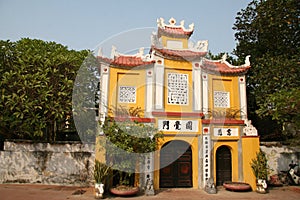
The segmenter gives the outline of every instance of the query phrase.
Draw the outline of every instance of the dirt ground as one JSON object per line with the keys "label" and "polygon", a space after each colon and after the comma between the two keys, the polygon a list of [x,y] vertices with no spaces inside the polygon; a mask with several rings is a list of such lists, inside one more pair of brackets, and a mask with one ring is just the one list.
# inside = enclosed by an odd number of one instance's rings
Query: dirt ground
{"label": "dirt ground", "polygon": [[[127,197],[125,198],[112,196],[107,194],[104,199],[116,199],[137,200],[141,199],[158,200],[176,200],[182,199],[191,200],[198,199],[211,200],[216,199],[220,200],[224,199],[244,199],[287,200],[295,200],[300,199],[300,186],[291,186],[289,187],[285,187],[271,188],[267,194],[259,194],[255,192],[234,192],[228,191],[221,187],[218,190],[217,194],[207,194],[205,191],[197,189],[163,189],[157,192],[156,196],[149,196],[139,195],[132,197]],[[89,200],[94,199],[93,188],[63,186],[43,185],[12,184],[0,184],[0,200],[18,200],[16,199],[25,200]]]}

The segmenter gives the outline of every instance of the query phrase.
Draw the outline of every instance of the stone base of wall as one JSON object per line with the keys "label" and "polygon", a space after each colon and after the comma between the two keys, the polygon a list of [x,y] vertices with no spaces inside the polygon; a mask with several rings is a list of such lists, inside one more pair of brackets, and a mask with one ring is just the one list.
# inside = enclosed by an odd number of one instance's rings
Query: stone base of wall
{"label": "stone base of wall", "polygon": [[93,184],[93,171],[95,155],[94,144],[81,144],[77,143],[71,144],[27,143],[29,142],[4,142],[4,151],[0,151],[0,183],[30,183],[53,184],[74,185],[87,186]]}

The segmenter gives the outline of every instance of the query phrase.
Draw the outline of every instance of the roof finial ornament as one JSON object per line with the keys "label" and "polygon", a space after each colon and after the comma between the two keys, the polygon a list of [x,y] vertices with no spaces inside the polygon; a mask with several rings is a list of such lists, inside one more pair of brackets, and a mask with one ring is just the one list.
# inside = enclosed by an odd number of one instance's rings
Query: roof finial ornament
{"label": "roof finial ornament", "polygon": [[183,29],[184,27],[184,22],[186,21],[182,20],[180,23],[180,25]]}
{"label": "roof finial ornament", "polygon": [[103,55],[102,48],[101,47],[98,49],[97,56],[102,57]]}
{"label": "roof finial ornament", "polygon": [[227,58],[227,53],[224,53],[221,60],[222,63],[225,63]]}
{"label": "roof finial ornament", "polygon": [[208,40],[199,40],[194,47],[195,47],[196,50],[202,52],[207,52],[208,50]]}
{"label": "roof finial ornament", "polygon": [[250,59],[251,55],[247,55],[245,59],[245,63],[244,66],[250,66]]}
{"label": "roof finial ornament", "polygon": [[175,25],[176,23],[176,22],[175,18],[171,17],[169,21],[170,26],[171,25]]}
{"label": "roof finial ornament", "polygon": [[157,18],[157,23],[158,27],[163,28],[164,28],[165,25],[164,20],[163,18],[159,18],[158,20]]}
{"label": "roof finial ornament", "polygon": [[115,46],[113,45],[112,44],[111,57],[113,60],[117,54],[117,51]]}
{"label": "roof finial ornament", "polygon": [[144,53],[144,47],[141,47],[138,52],[137,55],[137,57],[142,57]]}
{"label": "roof finial ornament", "polygon": [[189,25],[189,30],[194,30],[194,23],[193,23]]}

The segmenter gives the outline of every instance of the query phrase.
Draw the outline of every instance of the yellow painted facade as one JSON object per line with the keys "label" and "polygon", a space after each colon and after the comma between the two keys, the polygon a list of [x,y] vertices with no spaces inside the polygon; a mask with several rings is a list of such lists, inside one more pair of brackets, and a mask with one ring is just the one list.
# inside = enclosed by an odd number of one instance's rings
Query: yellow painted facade
{"label": "yellow painted facade", "polygon": [[256,180],[254,177],[254,175],[251,166],[247,163],[251,163],[252,159],[254,159],[256,158],[256,154],[259,150],[259,138],[257,137],[245,137],[243,138],[242,139],[243,157],[243,171],[244,181],[250,184],[253,189],[256,188]]}
{"label": "yellow painted facade", "polygon": [[[136,108],[138,107],[142,109],[140,110],[145,110],[145,70],[141,69],[137,69],[131,70],[126,69],[110,68],[109,91],[109,96],[108,107],[112,109],[114,109],[123,108],[128,110],[131,108]],[[136,89],[136,101],[131,103],[120,103],[118,99],[118,95],[120,86],[128,86],[135,87]]]}
{"label": "yellow painted facade", "polygon": [[[130,67],[119,64],[109,64],[109,71],[107,75],[107,95],[107,104],[109,108],[116,108],[121,107],[127,109],[138,107],[144,112],[140,117],[149,119],[160,130],[164,132],[164,138],[157,142],[157,149],[152,161],[154,171],[146,175],[153,178],[153,186],[156,191],[162,187],[185,187],[184,183],[188,181],[187,187],[204,188],[208,179],[213,178],[215,185],[224,181],[243,182],[249,183],[255,189],[255,178],[249,165],[259,148],[259,137],[244,130],[248,115],[242,111],[246,110],[245,74],[250,66],[233,66],[227,63],[226,58],[213,61],[205,58],[206,52],[188,47],[189,30],[183,28],[177,35],[173,33],[175,28],[180,30],[181,26],[176,26],[174,22],[166,26],[162,20],[160,26],[164,26],[163,33],[159,39],[161,47],[152,51],[151,63],[141,67]],[[162,180],[160,158],[161,149],[170,141],[183,141],[190,146],[191,152],[190,168],[182,167],[177,169],[191,178],[180,184],[170,176],[170,180]],[[225,146],[229,151],[230,161],[230,174],[222,177],[223,172],[217,162],[223,162],[217,150]],[[134,90],[131,94],[133,101],[124,103],[120,99],[120,87],[127,86]],[[173,82],[169,78],[170,74],[180,75]],[[140,173],[138,184],[143,185],[145,180]],[[139,59],[139,62],[145,62],[138,56],[131,59]],[[168,27],[172,27],[172,32],[168,32]],[[169,181],[174,181],[173,185],[168,185]],[[187,84],[183,89],[181,83]],[[180,98],[184,103],[175,100]],[[104,116],[110,115],[104,112]],[[231,180],[225,180],[229,176]],[[182,32],[183,36],[178,37]],[[182,49],[179,48],[182,43]]]}

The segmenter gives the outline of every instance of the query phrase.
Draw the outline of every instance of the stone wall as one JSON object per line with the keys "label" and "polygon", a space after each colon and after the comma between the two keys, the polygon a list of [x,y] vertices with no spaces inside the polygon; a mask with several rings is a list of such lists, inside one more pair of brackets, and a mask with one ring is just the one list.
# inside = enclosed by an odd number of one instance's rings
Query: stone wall
{"label": "stone wall", "polygon": [[272,170],[270,173],[270,175],[278,174],[281,171],[286,171],[289,169],[289,165],[292,161],[300,165],[300,149],[294,147],[284,146],[279,143],[273,143],[267,142],[269,143],[261,143],[260,149],[264,152],[265,152],[268,160],[268,164],[269,166]]}
{"label": "stone wall", "polygon": [[62,144],[36,143],[24,142],[4,142],[4,151],[0,151],[0,183],[31,183],[52,184],[75,185],[91,185],[93,182],[93,170],[95,154],[94,148],[94,144],[86,144],[74,143],[70,144],[66,143]]}
{"label": "stone wall", "polygon": [[[37,143],[23,142],[4,142],[4,151],[0,151],[0,183],[31,183],[52,184],[75,185],[85,186],[93,184],[93,171],[95,155],[95,144],[66,143],[62,144]],[[270,175],[276,174],[283,170],[288,170],[289,166],[292,160],[300,165],[300,149],[283,146],[278,143],[261,143],[260,147],[266,154],[269,166],[272,170]]]}

